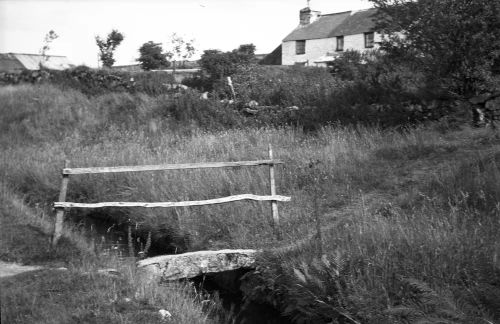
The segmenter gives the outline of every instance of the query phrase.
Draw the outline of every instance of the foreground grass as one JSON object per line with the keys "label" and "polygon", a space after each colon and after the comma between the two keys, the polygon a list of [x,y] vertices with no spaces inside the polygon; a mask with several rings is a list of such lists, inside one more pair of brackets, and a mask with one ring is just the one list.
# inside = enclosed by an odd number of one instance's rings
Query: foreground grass
{"label": "foreground grass", "polygon": [[[169,118],[152,113],[158,107],[151,98],[120,95],[87,98],[76,92],[64,93],[49,87],[0,88],[0,100],[5,102],[2,113],[10,120],[2,146],[0,174],[8,185],[24,195],[29,204],[47,208],[57,197],[61,168],[66,158],[76,167],[266,159],[268,143],[273,145],[276,157],[287,163],[277,170],[278,194],[293,196],[292,202],[280,205],[283,241],[276,240],[273,231],[269,204],[244,202],[210,207],[166,210],[114,209],[91,213],[71,210],[70,217],[77,219],[89,216],[104,217],[117,224],[134,225],[134,237],[142,241],[152,231],[155,253],[224,248],[262,248],[275,251],[261,257],[257,275],[248,275],[243,288],[248,299],[264,300],[299,322],[324,323],[492,323],[500,321],[500,265],[498,260],[500,219],[500,141],[488,130],[461,129],[444,131],[434,126],[395,131],[360,127],[324,127],[313,135],[291,128],[243,128],[220,131],[204,131],[190,125],[174,126]],[[245,169],[129,174],[72,177],[69,186],[69,201],[169,201],[206,199],[242,193],[268,194],[268,168]],[[54,117],[57,121],[57,131],[46,125]]]}
{"label": "foreground grass", "polygon": [[[50,220],[43,217],[43,211],[29,208],[3,184],[0,191],[0,260],[28,264],[44,265],[44,270],[34,271],[0,279],[1,323],[136,323],[140,322],[157,323],[173,322],[178,323],[210,323],[208,316],[215,309],[212,302],[202,306],[203,296],[197,294],[193,287],[183,284],[159,285],[155,283],[144,282],[135,274],[135,260],[121,260],[112,255],[99,257],[94,254],[95,248],[76,232],[70,233],[66,231],[65,236],[55,249],[51,249],[49,240],[52,226]],[[164,319],[159,312],[162,308],[171,312],[171,317]],[[111,272],[105,271],[99,272],[100,269],[115,269]]]}

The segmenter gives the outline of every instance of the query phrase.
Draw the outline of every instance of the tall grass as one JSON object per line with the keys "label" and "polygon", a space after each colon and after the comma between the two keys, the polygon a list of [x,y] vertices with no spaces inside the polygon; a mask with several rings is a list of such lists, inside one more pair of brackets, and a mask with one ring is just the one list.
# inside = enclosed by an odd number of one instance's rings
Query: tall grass
{"label": "tall grass", "polygon": [[[327,322],[333,318],[340,322],[356,319],[361,323],[466,323],[497,322],[500,315],[500,294],[498,283],[500,278],[499,243],[500,210],[498,173],[500,169],[497,155],[463,157],[459,165],[450,160],[440,161],[441,169],[433,169],[434,177],[416,174],[410,180],[410,187],[392,197],[375,196],[375,202],[370,194],[361,193],[351,209],[336,211],[335,225],[325,228],[320,250],[318,244],[300,245],[284,254],[263,256],[261,269],[266,275],[251,278],[253,298],[266,298],[272,302],[279,300],[286,301],[278,307],[298,321]],[[406,163],[419,162],[430,152],[443,154],[442,148],[433,143],[421,143],[417,146],[410,142],[408,146],[398,148],[403,152],[413,150],[413,159],[398,158]],[[425,154],[414,158],[423,147]],[[459,146],[466,146],[466,138]],[[391,160],[394,155],[384,155]],[[270,264],[281,264],[277,268]]]}
{"label": "tall grass", "polygon": [[[323,127],[312,133],[289,127],[276,128],[239,125],[234,129],[225,121],[218,124],[227,126],[209,130],[189,121],[189,116],[206,116],[207,106],[192,95],[174,100],[116,93],[87,99],[76,92],[61,92],[50,87],[21,86],[0,88],[0,99],[4,120],[0,162],[1,180],[27,197],[28,202],[48,206],[57,199],[61,169],[65,158],[75,167],[267,159],[267,145],[272,144],[277,158],[286,164],[277,168],[278,193],[291,196],[293,201],[279,205],[284,239],[277,242],[273,232],[269,203],[243,202],[215,206],[178,209],[108,209],[98,212],[71,210],[70,218],[104,217],[117,224],[134,224],[134,236],[144,240],[146,233],[152,230],[154,253],[223,248],[270,248],[288,246],[281,253],[264,256],[259,270],[263,275],[249,278],[248,298],[265,299],[298,321],[325,322],[349,322],[349,318],[365,323],[402,323],[427,319],[431,322],[452,313],[451,321],[463,323],[498,319],[497,305],[499,266],[498,156],[477,158],[477,152],[496,152],[498,143],[483,131],[466,129],[445,134],[430,127],[420,127],[399,131],[369,127]],[[114,201],[170,201],[207,199],[242,193],[269,194],[268,168],[261,167],[221,170],[200,170],[103,175],[71,176],[67,200],[81,202]],[[321,240],[302,240],[315,234],[318,220],[323,224]],[[48,126],[52,118],[57,121],[55,127]],[[41,98],[35,106],[34,97]]]}
{"label": "tall grass", "polygon": [[[104,253],[77,228],[71,225],[65,228],[64,237],[55,249],[50,249],[50,240],[53,228],[52,218],[40,205],[29,206],[9,188],[0,183],[0,260],[25,264],[44,265],[42,270],[0,280],[1,322],[6,323],[135,323],[142,320],[151,323],[162,323],[169,321],[180,323],[208,323],[217,322],[218,305],[216,301],[210,300],[192,286],[184,283],[175,283],[163,285],[145,280],[135,269],[134,259],[124,259],[113,253]],[[160,310],[168,310],[171,317],[161,318]],[[109,273],[105,269],[113,269]]]}

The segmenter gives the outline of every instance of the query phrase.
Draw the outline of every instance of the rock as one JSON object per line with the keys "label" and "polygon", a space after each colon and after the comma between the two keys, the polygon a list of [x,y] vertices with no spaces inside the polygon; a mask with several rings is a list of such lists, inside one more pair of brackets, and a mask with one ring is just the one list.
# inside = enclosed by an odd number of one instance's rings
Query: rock
{"label": "rock", "polygon": [[162,320],[166,320],[172,317],[171,313],[169,311],[162,309],[160,309],[159,312],[159,314],[162,319]]}
{"label": "rock", "polygon": [[121,274],[118,270],[112,268],[108,268],[106,269],[101,269],[97,270],[97,273],[100,274],[108,276],[118,277],[122,275]]}
{"label": "rock", "polygon": [[498,97],[497,97],[487,101],[485,104],[485,108],[492,110],[496,110],[500,109],[500,96]]}
{"label": "rock", "polygon": [[185,90],[189,89],[189,87],[185,85],[181,84],[173,83],[171,84],[167,83],[163,83],[163,84],[167,90],[179,91],[180,90]]}
{"label": "rock", "polygon": [[242,111],[247,114],[252,115],[256,115],[258,112],[258,110],[248,108],[244,108]]}
{"label": "rock", "polygon": [[32,271],[40,270],[45,269],[41,266],[24,266],[19,264],[11,263],[0,261],[0,278],[14,276],[21,273]]}
{"label": "rock", "polygon": [[[106,276],[113,277],[120,277],[121,275],[121,273],[117,270],[112,268],[109,268],[105,269],[98,269],[95,273]],[[85,275],[89,275],[93,272],[87,271],[89,272],[84,272],[81,274]]]}
{"label": "rock", "polygon": [[258,102],[254,100],[250,100],[252,101],[248,102],[246,106],[249,108],[254,108],[259,106]]}
{"label": "rock", "polygon": [[256,250],[221,250],[217,251],[200,251],[181,254],[158,256],[142,260],[137,263],[139,274],[148,280],[160,279],[163,280],[176,280],[186,278],[192,278],[201,275],[245,268],[253,268],[255,263],[256,254],[260,252]]}
{"label": "rock", "polygon": [[475,105],[484,103],[485,102],[490,98],[491,94],[487,93],[486,93],[479,95],[471,98],[470,97],[469,102]]}
{"label": "rock", "polygon": [[482,104],[486,103],[488,100],[494,99],[498,97],[500,97],[500,92],[498,91],[491,93],[489,92],[483,93],[477,96],[473,97],[469,99],[469,102],[475,105]]}
{"label": "rock", "polygon": [[232,100],[225,99],[220,100],[221,103],[228,104],[233,104],[234,102],[234,100],[230,99]]}

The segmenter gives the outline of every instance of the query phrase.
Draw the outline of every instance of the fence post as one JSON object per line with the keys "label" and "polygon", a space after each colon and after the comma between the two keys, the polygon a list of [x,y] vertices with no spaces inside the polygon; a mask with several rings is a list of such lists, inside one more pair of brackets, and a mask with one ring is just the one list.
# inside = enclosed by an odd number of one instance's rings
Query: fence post
{"label": "fence post", "polygon": [[234,101],[236,101],[236,96],[232,81],[231,77],[227,77],[227,79],[228,85],[231,91],[232,96]]}
{"label": "fence post", "polygon": [[[272,213],[274,228],[278,240],[281,240],[281,232],[279,219],[279,215],[277,201],[273,200],[272,202],[271,200]],[[269,171],[270,179],[271,195],[276,195],[275,175],[274,172],[274,163],[273,165],[271,162]],[[271,144],[269,144],[269,159],[273,161],[273,153]]]}
{"label": "fence post", "polygon": [[[52,247],[55,248],[62,234],[63,223],[64,219],[64,207],[56,207],[56,218],[55,222],[53,239],[52,243]],[[59,196],[59,202],[63,202],[66,200],[66,196],[69,179],[69,175],[62,173],[62,179]],[[69,168],[69,161],[65,160],[64,168]]]}

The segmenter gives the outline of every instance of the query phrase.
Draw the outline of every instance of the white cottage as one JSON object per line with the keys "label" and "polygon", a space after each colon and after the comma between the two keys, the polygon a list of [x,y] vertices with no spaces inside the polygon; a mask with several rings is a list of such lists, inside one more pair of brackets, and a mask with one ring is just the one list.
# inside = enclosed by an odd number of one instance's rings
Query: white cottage
{"label": "white cottage", "polygon": [[300,24],[282,41],[282,65],[288,65],[325,66],[327,62],[332,61],[341,53],[346,50],[354,50],[363,51],[376,48],[381,39],[381,35],[374,31],[375,24],[374,17],[376,9],[371,9],[356,11],[351,11],[322,15],[321,12],[312,10],[308,6],[300,11]]}

